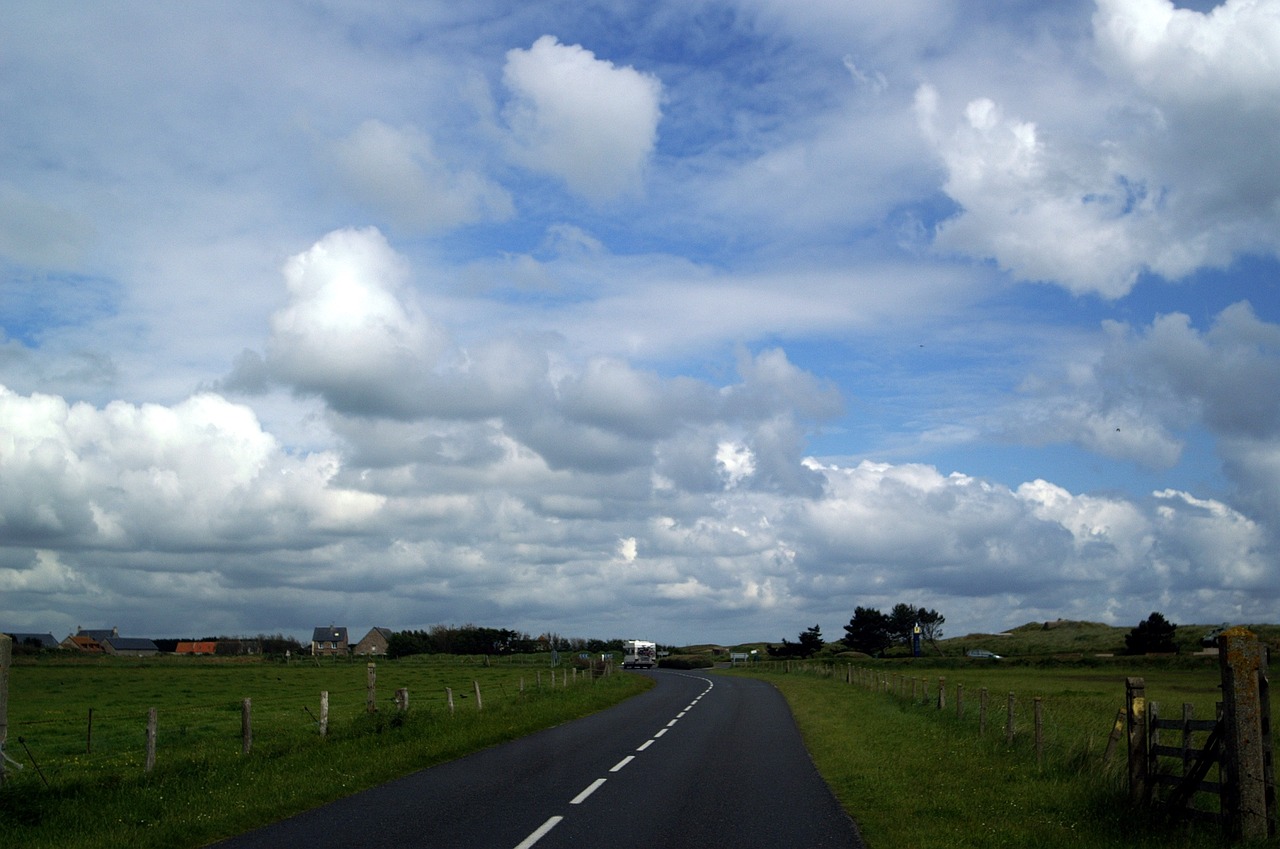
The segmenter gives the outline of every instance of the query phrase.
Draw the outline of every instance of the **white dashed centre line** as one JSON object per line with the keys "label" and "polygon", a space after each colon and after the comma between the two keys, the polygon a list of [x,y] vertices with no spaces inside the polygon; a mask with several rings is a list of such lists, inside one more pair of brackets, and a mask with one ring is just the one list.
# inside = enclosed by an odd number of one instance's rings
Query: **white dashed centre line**
{"label": "white dashed centre line", "polygon": [[[636,752],[642,752],[649,748],[656,740],[660,738],[695,706],[715,685],[709,682],[707,688],[663,728],[657,731],[652,738],[646,741],[637,748]],[[565,818],[558,815],[551,817],[514,848],[517,849],[530,849]],[[607,779],[599,777],[570,801],[570,805],[579,805],[586,801],[593,793],[606,783]],[[610,773],[617,773],[635,759],[635,755],[628,755],[610,769]]]}
{"label": "white dashed centre line", "polygon": [[515,849],[529,849],[534,845],[564,818],[561,816],[552,816],[524,840],[515,847]]}
{"label": "white dashed centre line", "polygon": [[608,780],[604,778],[599,778],[590,785],[574,798],[570,803],[572,805],[578,805],[585,801],[585,800]]}

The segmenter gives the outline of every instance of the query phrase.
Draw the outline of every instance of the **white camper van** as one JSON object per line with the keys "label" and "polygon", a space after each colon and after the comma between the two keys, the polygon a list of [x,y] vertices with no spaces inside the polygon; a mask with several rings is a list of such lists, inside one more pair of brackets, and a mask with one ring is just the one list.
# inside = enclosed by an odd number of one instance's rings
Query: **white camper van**
{"label": "white camper van", "polygon": [[624,658],[623,663],[623,668],[642,668],[649,669],[656,666],[656,646],[654,642],[639,640],[628,640],[623,643]]}

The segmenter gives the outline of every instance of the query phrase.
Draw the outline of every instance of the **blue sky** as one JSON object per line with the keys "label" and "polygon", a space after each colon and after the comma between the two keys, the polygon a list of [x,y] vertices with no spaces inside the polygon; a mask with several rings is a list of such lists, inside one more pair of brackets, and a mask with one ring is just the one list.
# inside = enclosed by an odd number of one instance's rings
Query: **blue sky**
{"label": "blue sky", "polygon": [[1170,3],[1161,0],[1031,3],[681,2],[134,4],[14,7],[0,31],[0,627],[60,634],[83,624],[146,636],[309,632],[317,624],[416,628],[449,622],[678,643],[790,638],[816,622],[834,640],[857,606],[937,608],[954,635],[1064,617],[1129,625],[1158,609],[1177,623],[1276,621],[1280,491],[1280,2]]}

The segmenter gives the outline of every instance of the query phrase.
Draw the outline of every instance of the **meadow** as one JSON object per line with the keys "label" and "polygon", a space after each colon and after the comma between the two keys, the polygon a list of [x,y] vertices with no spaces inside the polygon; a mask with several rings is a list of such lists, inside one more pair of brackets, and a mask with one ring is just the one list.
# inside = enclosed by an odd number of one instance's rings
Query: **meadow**
{"label": "meadow", "polygon": [[[1160,704],[1163,716],[1180,716],[1183,702],[1193,704],[1196,717],[1211,719],[1220,696],[1217,660],[1201,658],[1117,658],[1085,663],[1047,659],[1020,663],[952,659],[762,663],[736,673],[758,675],[775,684],[787,698],[816,765],[861,830],[869,846],[902,849],[994,849],[998,847],[1062,847],[1168,847],[1202,849],[1224,845],[1217,828],[1167,821],[1150,811],[1133,809],[1127,801],[1126,744],[1122,738],[1109,762],[1103,758],[1117,710],[1125,704],[1125,677],[1144,677],[1148,698]],[[1004,736],[1008,694],[1015,694],[1015,736],[1011,745]],[[1043,750],[1037,755],[1034,739],[1034,698],[1040,697]],[[983,687],[990,695],[987,729],[980,731],[978,698]],[[890,689],[857,684],[859,667],[865,680],[890,680]],[[964,714],[956,708],[956,684],[964,686]],[[936,696],[940,686],[947,687],[947,705],[939,710]],[[1260,845],[1280,846],[1274,838]]]}
{"label": "meadow", "polygon": [[[503,659],[420,656],[376,663],[376,713],[367,712],[367,666],[362,660],[271,662],[262,659],[67,657],[18,658],[10,672],[8,755],[24,767],[10,772],[0,794],[0,829],[6,849],[74,849],[78,847],[197,847],[440,762],[599,710],[651,686],[648,678],[620,674],[599,677],[565,664],[552,669],[545,658]],[[145,772],[147,713],[157,709],[158,725],[155,768]],[[242,701],[251,698],[252,742],[249,754],[242,754]],[[329,692],[328,729],[322,738],[319,725],[321,691]],[[392,699],[398,688],[408,689],[408,711],[400,712]],[[447,689],[452,689],[454,708],[449,710]]]}
{"label": "meadow", "polygon": [[[367,670],[364,660],[269,662],[265,660],[163,657],[142,659],[48,655],[16,659],[12,673],[8,754],[25,765],[0,792],[0,832],[6,849],[69,847],[196,847],[445,760],[604,708],[650,686],[648,679],[633,674],[594,678],[565,666],[551,670],[544,655],[497,659],[432,655],[376,662],[377,713],[366,712]],[[1007,636],[972,635],[943,643],[944,655],[875,660],[835,653],[809,661],[763,662],[730,673],[764,676],[786,695],[815,763],[873,849],[1119,847],[1202,849],[1223,845],[1215,828],[1171,823],[1127,803],[1125,741],[1107,763],[1103,756],[1128,676],[1142,676],[1164,716],[1175,716],[1190,702],[1198,718],[1211,718],[1220,693],[1216,658],[1189,656],[1198,647],[1189,635],[1183,656],[1153,658],[1108,657],[1122,631],[1086,623],[1056,623],[1053,628],[1027,626]],[[158,708],[158,750],[154,772],[144,772],[146,714],[150,706]],[[250,755],[241,755],[242,699],[252,698],[253,740]],[[996,648],[1015,657],[995,662],[964,657],[968,648]],[[317,723],[321,690],[329,693],[329,733],[321,739]],[[1015,696],[1015,737],[1005,740],[1005,712],[1009,693]],[[1042,752],[1033,743],[1035,698],[1042,713]],[[989,692],[987,729],[979,730],[979,695]],[[409,691],[409,711],[398,712],[392,696],[401,687]],[[890,692],[856,683],[859,677],[891,681]],[[1266,625],[1258,629],[1273,646],[1280,630]],[[938,687],[947,689],[947,705],[937,708]],[[475,683],[479,682],[484,710],[476,710]],[[956,704],[957,684],[964,688],[963,711]],[[447,707],[446,687],[453,691],[454,711]]]}

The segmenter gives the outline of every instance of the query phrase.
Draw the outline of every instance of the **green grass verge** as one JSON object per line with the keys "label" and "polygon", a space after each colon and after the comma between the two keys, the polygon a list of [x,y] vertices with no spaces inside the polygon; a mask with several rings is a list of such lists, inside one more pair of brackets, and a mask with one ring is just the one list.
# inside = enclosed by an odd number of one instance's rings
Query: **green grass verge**
{"label": "green grass verge", "polygon": [[[25,730],[39,746],[42,779],[30,763],[0,790],[0,844],[7,849],[171,849],[202,846],[426,767],[603,709],[653,685],[643,676],[617,674],[591,681],[586,676],[552,688],[549,670],[542,669],[543,687],[535,687],[535,672],[507,667],[463,666],[449,661],[383,662],[378,665],[379,680],[417,680],[421,685],[406,714],[381,704],[376,714],[364,713],[362,689],[338,690],[328,735],[323,739],[295,700],[303,695],[311,702],[326,668],[287,669],[266,664],[233,665],[152,663],[24,666],[11,670],[28,707],[12,720],[9,754],[24,755],[16,740]],[[105,717],[93,738],[94,756],[86,756],[83,703],[64,711],[78,722],[51,715],[53,698],[37,697],[33,681],[59,692],[64,704],[92,697]],[[140,706],[158,701],[161,706],[161,744],[155,770],[142,771]],[[239,753],[239,698],[246,690],[255,693],[254,744],[248,756]],[[457,711],[446,710],[442,687],[427,699],[425,685],[454,682]],[[127,718],[133,747],[120,749],[123,720]],[[475,709],[472,681],[481,682],[484,710]],[[336,671],[363,682],[364,664]],[[78,756],[66,752],[73,742]]]}
{"label": "green grass verge", "polygon": [[[883,673],[931,677],[930,701],[900,697],[844,683],[842,673],[753,671],[773,684],[786,696],[815,764],[873,849],[998,849],[1004,847],[1119,849],[1207,849],[1223,845],[1217,828],[1166,823],[1127,804],[1124,741],[1108,766],[1101,758],[1116,710],[1123,702],[1123,673],[1101,675],[1094,669],[988,668],[967,673],[965,716],[957,716],[954,700],[956,669],[927,670],[888,664],[876,668]],[[1176,700],[1210,704],[1199,716],[1211,716],[1215,677],[1195,670],[1154,670],[1147,676],[1149,691],[1172,709]],[[1045,734],[1043,758],[1038,764],[1031,736],[1033,696],[1041,695]],[[1007,693],[1017,692],[1015,743],[1006,745],[1004,728]],[[991,691],[987,732],[979,735],[977,700],[983,686]],[[936,709],[937,674],[950,676],[948,708]],[[1269,840],[1261,845],[1280,848],[1280,840]]]}

